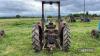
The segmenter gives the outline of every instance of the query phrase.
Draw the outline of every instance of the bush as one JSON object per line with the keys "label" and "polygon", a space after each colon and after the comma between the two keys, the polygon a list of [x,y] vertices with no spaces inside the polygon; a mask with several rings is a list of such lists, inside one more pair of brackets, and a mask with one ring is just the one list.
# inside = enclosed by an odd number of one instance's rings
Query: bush
{"label": "bush", "polygon": [[20,15],[16,15],[16,18],[20,18],[21,16]]}

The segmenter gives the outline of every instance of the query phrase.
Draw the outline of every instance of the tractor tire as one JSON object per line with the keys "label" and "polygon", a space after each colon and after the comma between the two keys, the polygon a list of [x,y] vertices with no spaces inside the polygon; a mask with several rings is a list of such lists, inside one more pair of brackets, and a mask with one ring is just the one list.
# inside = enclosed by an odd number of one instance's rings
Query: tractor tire
{"label": "tractor tire", "polygon": [[69,51],[71,41],[70,43],[70,35],[69,28],[65,26],[65,27],[62,28],[62,38],[63,36],[62,43],[62,50],[66,52],[67,51]]}
{"label": "tractor tire", "polygon": [[41,42],[39,38],[39,27],[36,25],[35,25],[32,30],[32,42],[33,50],[34,48],[35,52],[37,52],[41,51],[41,46],[40,42]]}

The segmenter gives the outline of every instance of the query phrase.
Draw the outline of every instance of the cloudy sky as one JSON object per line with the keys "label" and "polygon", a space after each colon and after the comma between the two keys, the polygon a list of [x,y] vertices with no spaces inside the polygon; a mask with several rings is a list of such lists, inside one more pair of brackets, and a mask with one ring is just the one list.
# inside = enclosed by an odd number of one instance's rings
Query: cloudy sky
{"label": "cloudy sky", "polygon": [[[0,17],[5,16],[16,16],[14,15],[19,14],[23,16],[40,16],[41,14],[41,2],[36,0],[0,0]],[[72,13],[78,13],[83,12],[84,6],[84,0],[60,0],[61,2],[61,15],[66,15]],[[92,13],[100,14],[100,0],[86,0],[86,11],[89,11],[89,13],[94,14]],[[45,5],[45,14],[48,15],[57,15],[57,5],[55,4],[51,6],[49,5]]]}

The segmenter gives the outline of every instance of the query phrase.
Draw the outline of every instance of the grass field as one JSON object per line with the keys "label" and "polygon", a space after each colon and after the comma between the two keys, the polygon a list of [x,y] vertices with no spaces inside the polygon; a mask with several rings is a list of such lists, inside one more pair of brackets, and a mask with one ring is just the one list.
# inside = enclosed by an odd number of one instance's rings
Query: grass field
{"label": "grass field", "polygon": [[[34,50],[32,48],[32,36],[31,38],[32,32],[31,34],[32,30],[32,26],[37,22],[37,20],[31,19],[1,19],[0,22],[0,29],[4,29],[6,31],[6,35],[5,37],[0,39],[0,56],[47,56],[49,55],[45,52],[47,51],[42,51],[39,53],[34,53]],[[96,29],[98,24],[98,22],[99,21],[95,20],[89,23],[80,22],[72,23],[68,23],[70,24],[71,34],[71,47],[69,52],[56,51],[55,50],[53,55],[56,56],[100,56],[100,39],[93,39],[90,34],[90,33],[92,29]],[[94,51],[90,53],[91,52],[80,52],[76,51],[80,48],[94,48]]]}

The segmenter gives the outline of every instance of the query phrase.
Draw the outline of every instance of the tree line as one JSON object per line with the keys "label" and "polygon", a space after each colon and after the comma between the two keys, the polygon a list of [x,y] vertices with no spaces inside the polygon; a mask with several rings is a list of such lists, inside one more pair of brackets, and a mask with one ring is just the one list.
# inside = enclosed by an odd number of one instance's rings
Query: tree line
{"label": "tree line", "polygon": [[[73,14],[71,14],[64,16],[63,17],[73,16],[76,17],[86,16],[84,17],[100,17],[100,15],[94,14],[89,14],[89,12],[85,12],[87,13],[83,13],[77,14],[79,13]],[[2,18],[42,18],[40,16],[36,16],[38,17],[34,16],[30,17],[26,16],[16,15],[13,17],[0,17],[0,18],[4,19]],[[47,18],[51,18],[53,17],[51,16],[47,16],[49,17]],[[58,17],[56,16],[52,16],[55,17]]]}
{"label": "tree line", "polygon": [[85,16],[86,17],[100,17],[100,15],[96,14],[89,14],[89,12],[85,12],[87,13],[83,13],[77,14],[78,13],[74,14],[70,14],[67,16],[71,16],[71,15],[75,17]]}

